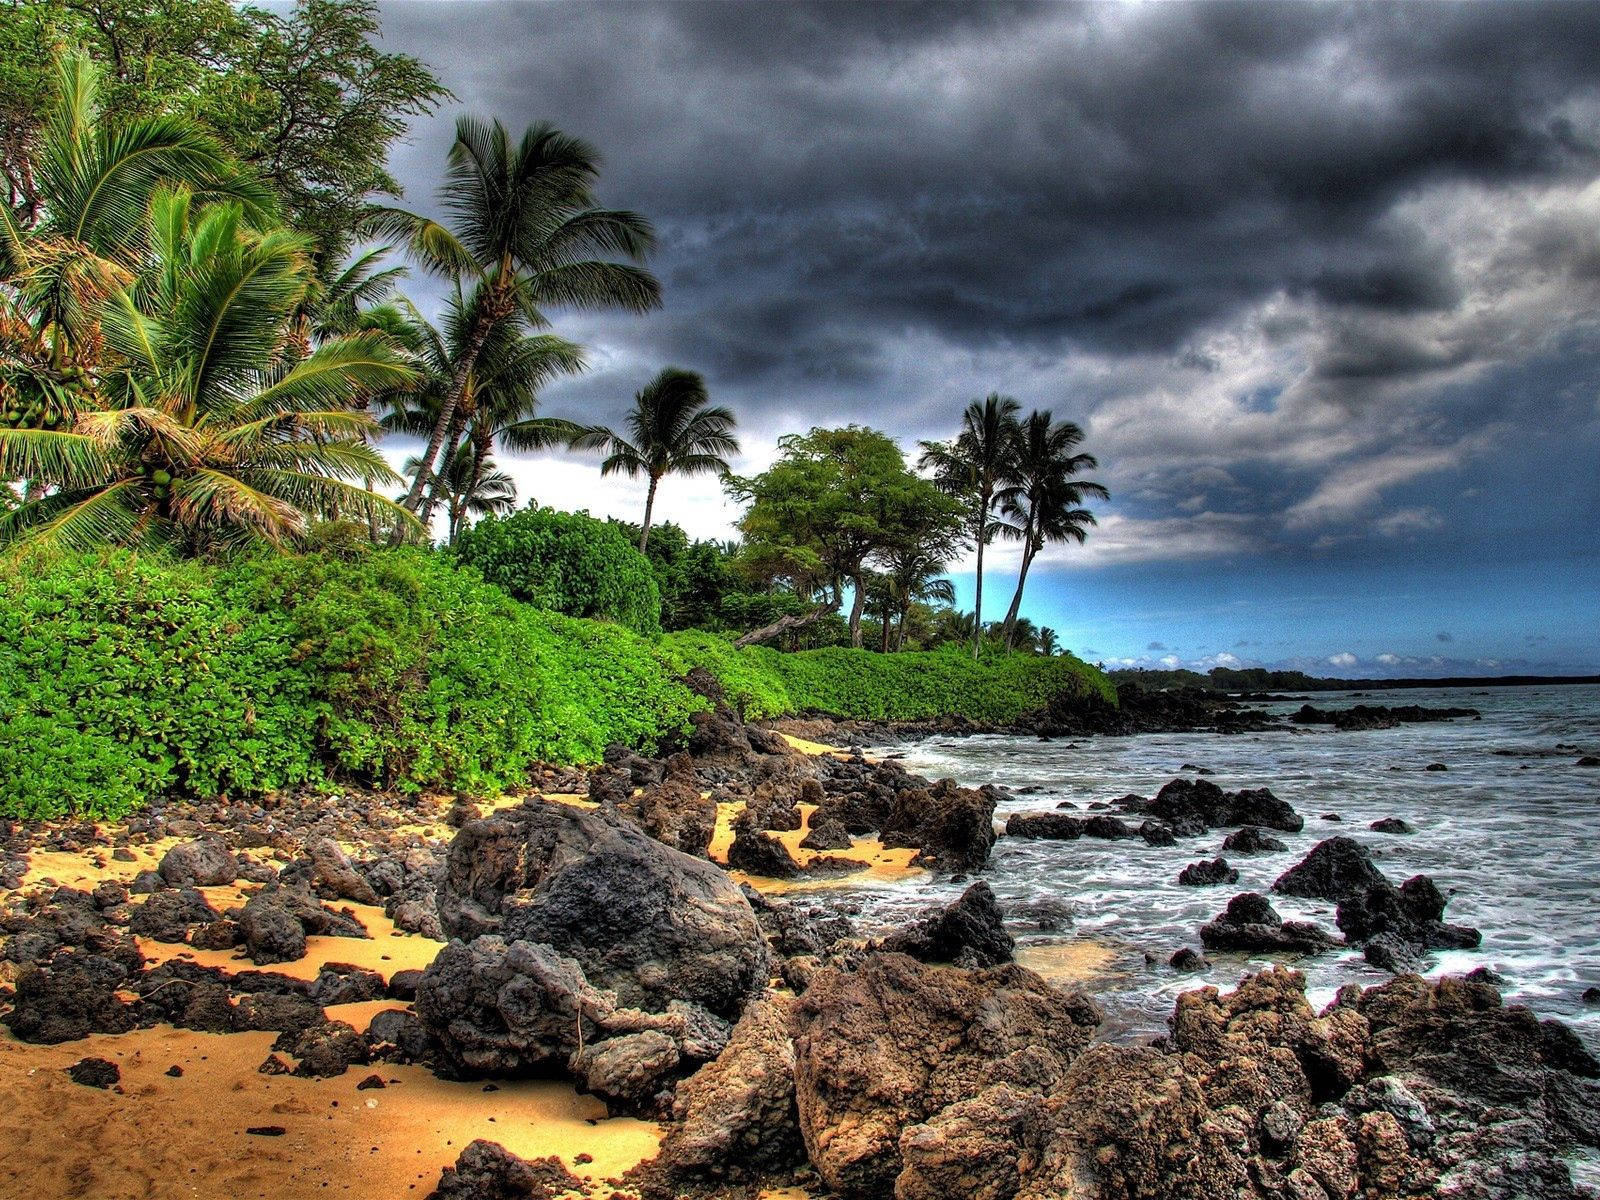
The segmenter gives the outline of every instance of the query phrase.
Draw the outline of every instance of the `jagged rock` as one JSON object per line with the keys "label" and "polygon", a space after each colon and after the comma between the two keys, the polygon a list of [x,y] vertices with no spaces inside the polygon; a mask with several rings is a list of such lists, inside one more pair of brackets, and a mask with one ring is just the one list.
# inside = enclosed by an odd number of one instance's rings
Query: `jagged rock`
{"label": "jagged rock", "polygon": [[445,1168],[435,1189],[427,1200],[548,1200],[559,1195],[584,1194],[586,1190],[581,1180],[572,1175],[556,1156],[530,1161],[515,1156],[496,1143],[478,1139],[470,1143],[461,1153],[454,1166]]}
{"label": "jagged rock", "polygon": [[237,923],[232,920],[223,918],[195,928],[190,937],[190,944],[197,949],[219,951],[229,950],[240,943],[243,936]]}
{"label": "jagged rock", "polygon": [[1228,835],[1224,840],[1222,848],[1226,851],[1242,854],[1252,854],[1285,851],[1288,847],[1284,842],[1267,834],[1262,830],[1254,826],[1245,826]]}
{"label": "jagged rock", "polygon": [[658,1011],[675,998],[697,1004],[725,1017],[734,1017],[767,980],[767,954],[759,923],[740,890],[718,866],[667,848],[624,821],[540,799],[465,826],[453,841],[439,884],[438,909],[445,931],[460,939],[501,932],[507,941],[541,942],[577,960],[591,984],[615,992],[622,1004]]}
{"label": "jagged rock", "polygon": [[1163,847],[1177,845],[1177,835],[1173,828],[1165,822],[1151,819],[1144,822],[1140,825],[1137,831],[1148,845]]}
{"label": "jagged rock", "polygon": [[855,932],[849,918],[839,913],[803,905],[798,902],[765,896],[746,885],[745,892],[774,953],[786,958],[801,955],[822,955],[843,939],[853,937]]}
{"label": "jagged rock", "polygon": [[804,1161],[804,1148],[795,1107],[795,1050],[788,1026],[790,1002],[770,996],[750,1005],[735,1027],[724,1052],[677,1088],[673,1121],[649,1173],[648,1196],[680,1196],[685,1185],[758,1180]]}
{"label": "jagged rock", "polygon": [[850,850],[853,845],[852,840],[842,823],[835,818],[823,816],[818,812],[814,812],[809,821],[807,834],[799,843],[802,848],[822,851],[831,850]]}
{"label": "jagged rock", "polygon": [[378,972],[343,963],[330,963],[324,966],[308,990],[308,998],[323,1006],[362,1002],[385,998],[386,982]]}
{"label": "jagged rock", "polygon": [[230,885],[238,878],[238,861],[221,840],[212,836],[172,847],[163,857],[158,867],[158,872],[163,882],[171,887],[184,888]]}
{"label": "jagged rock", "polygon": [[769,833],[747,827],[738,830],[730,846],[727,857],[729,868],[765,878],[783,879],[792,877],[799,873],[800,867],[784,844]]}
{"label": "jagged rock", "polygon": [[1219,858],[1190,864],[1180,871],[1177,882],[1185,886],[1208,886],[1236,883],[1240,877],[1238,871],[1230,866],[1225,859]]}
{"label": "jagged rock", "polygon": [[1255,825],[1288,832],[1299,832],[1303,827],[1303,818],[1266,788],[1226,792],[1209,780],[1177,778],[1164,785],[1144,809],[1149,815],[1165,821],[1175,829],[1199,827],[1204,828]]}
{"label": "jagged rock", "polygon": [[1186,972],[1194,972],[1209,969],[1211,964],[1204,956],[1189,947],[1182,947],[1169,958],[1169,966],[1176,970]]}
{"label": "jagged rock", "polygon": [[1089,1001],[1057,991],[1033,973],[1013,964],[977,970],[930,966],[901,954],[874,954],[849,973],[831,966],[819,970],[797,1003],[795,1022],[795,1084],[799,1121],[810,1160],[828,1187],[851,1199],[888,1196],[901,1169],[901,1131],[998,1082],[1040,1091],[1055,1087],[1100,1020],[1099,1010]]}
{"label": "jagged rock", "polygon": [[943,780],[928,789],[908,789],[896,795],[881,837],[886,848],[918,848],[915,863],[953,873],[975,871],[987,861],[996,837],[992,823],[997,793],[960,788],[951,780]]}
{"label": "jagged rock", "polygon": [[298,1034],[327,1020],[321,1005],[301,994],[256,992],[241,995],[235,1008],[234,1020],[236,1028],[242,1030],[269,1030],[283,1033]]}
{"label": "jagged rock", "polygon": [[1372,861],[1367,849],[1349,836],[1337,836],[1318,843],[1303,860],[1280,875],[1273,885],[1273,890],[1281,894],[1335,901],[1363,893],[1371,885],[1388,882]]}
{"label": "jagged rock", "polygon": [[1331,936],[1309,923],[1283,920],[1265,897],[1257,893],[1243,893],[1231,899],[1225,911],[1199,929],[1202,942],[1206,949],[1254,953],[1316,954],[1338,944]]}
{"label": "jagged rock", "polygon": [[1394,834],[1409,834],[1415,831],[1404,819],[1390,817],[1371,822],[1369,828],[1376,832]]}
{"label": "jagged rock", "polygon": [[637,795],[628,795],[614,802],[616,809],[658,841],[684,853],[704,858],[715,830],[717,815],[717,803],[701,793],[693,761],[687,754],[678,754],[667,760],[661,781],[644,789]]}
{"label": "jagged rock", "polygon": [[1427,876],[1417,875],[1396,888],[1386,880],[1369,886],[1365,891],[1347,896],[1338,905],[1336,923],[1351,944],[1366,943],[1365,957],[1376,966],[1397,971],[1408,969],[1426,950],[1441,948],[1476,948],[1481,942],[1481,933],[1469,927],[1444,924],[1442,918],[1447,900]]}
{"label": "jagged rock", "polygon": [[299,919],[287,909],[259,894],[248,900],[238,920],[239,929],[251,960],[258,964],[292,961],[304,957],[307,947],[306,933]]}
{"label": "jagged rock", "polygon": [[980,880],[950,904],[925,916],[914,925],[890,935],[883,942],[884,951],[904,953],[925,962],[953,964],[964,967],[989,967],[1012,961],[1015,942],[1004,928],[1002,912],[990,886]]}
{"label": "jagged rock", "polygon": [[377,905],[381,901],[372,886],[356,869],[342,849],[328,837],[312,838],[305,847],[312,863],[311,886],[318,894],[333,899],[347,899],[360,904]]}

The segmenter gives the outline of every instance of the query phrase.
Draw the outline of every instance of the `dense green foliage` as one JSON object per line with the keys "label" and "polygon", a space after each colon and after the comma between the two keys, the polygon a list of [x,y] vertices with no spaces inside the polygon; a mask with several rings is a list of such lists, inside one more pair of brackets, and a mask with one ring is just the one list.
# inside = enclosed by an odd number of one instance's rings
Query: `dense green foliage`
{"label": "dense green foliage", "polygon": [[343,779],[401,787],[439,787],[489,791],[517,782],[534,761],[594,762],[613,740],[648,748],[679,737],[698,701],[664,669],[650,642],[614,625],[574,620],[521,605],[442,556],[415,549],[332,556],[259,557],[215,569],[153,556],[70,557],[10,570],[0,624],[0,811],[12,815],[119,814],[161,795],[251,794],[295,783]]}
{"label": "dense green foliage", "polygon": [[505,518],[487,518],[460,533],[454,550],[460,559],[517,599],[540,608],[572,616],[614,621],[642,634],[660,632],[660,598],[650,562],[633,547],[616,525],[581,514],[531,506]]}
{"label": "dense green foliage", "polygon": [[1044,656],[990,655],[974,660],[954,646],[938,651],[883,654],[840,646],[788,654],[760,645],[736,649],[729,641],[704,633],[691,632],[663,637],[662,656],[678,671],[702,664],[719,677],[733,702],[750,718],[811,714],[858,719],[909,721],[955,716],[981,723],[1005,723],[1044,705],[1063,692],[1115,701],[1114,691],[1100,672],[1070,655]]}

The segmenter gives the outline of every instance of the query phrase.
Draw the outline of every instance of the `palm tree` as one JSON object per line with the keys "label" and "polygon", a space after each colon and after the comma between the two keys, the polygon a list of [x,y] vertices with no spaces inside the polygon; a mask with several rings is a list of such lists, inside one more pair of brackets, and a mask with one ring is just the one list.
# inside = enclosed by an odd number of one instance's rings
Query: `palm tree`
{"label": "palm tree", "polygon": [[1077,450],[1085,434],[1072,422],[1055,422],[1049,410],[1032,412],[1015,430],[1014,482],[999,495],[1000,507],[1009,520],[999,524],[999,533],[1022,542],[1022,556],[1017,586],[1003,625],[1003,641],[1008,652],[1015,643],[1019,612],[1028,573],[1036,554],[1048,543],[1072,540],[1080,544],[1086,539],[1088,527],[1096,524],[1094,514],[1082,506],[1086,496],[1109,499],[1108,489],[1096,482],[1074,478],[1080,471],[1098,466],[1095,456]]}
{"label": "palm tree", "polygon": [[[480,470],[497,442],[513,450],[532,452],[569,444],[593,431],[572,422],[537,415],[542,387],[560,375],[578,373],[585,365],[582,347],[550,334],[525,335],[515,324],[506,323],[496,326],[482,342],[474,368],[469,371],[444,450],[453,471],[459,447],[472,446],[471,460]],[[438,413],[452,384],[482,297],[482,287],[467,296],[458,291],[447,308],[442,330],[419,319],[412,330],[426,374],[420,386],[411,393],[387,398],[390,414],[383,420],[386,431],[427,436],[436,425]],[[429,510],[453,487],[443,470],[435,475]],[[420,458],[409,460],[408,472],[420,468]]]}
{"label": "palm tree", "polygon": [[706,384],[699,374],[669,365],[637,393],[626,423],[631,440],[604,429],[593,429],[584,444],[603,445],[610,451],[601,466],[602,476],[620,472],[631,477],[646,476],[649,482],[639,544],[641,553],[647,548],[658,484],[667,474],[727,474],[730,468],[726,457],[739,452],[739,443],[732,434],[736,422],[732,411],[722,406],[710,407]]}
{"label": "palm tree", "polygon": [[255,220],[271,215],[271,191],[243,171],[190,121],[177,114],[118,120],[103,113],[99,99],[100,72],[86,55],[68,53],[54,62],[55,88],[32,155],[28,193],[17,210],[0,203],[0,316],[7,325],[0,343],[13,382],[25,375],[29,393],[50,393],[53,404],[69,405],[97,351],[96,318],[107,296],[132,283],[150,227],[147,220],[153,195],[164,185],[184,185],[200,198],[232,198]]}
{"label": "palm tree", "polygon": [[982,639],[983,560],[985,547],[993,534],[992,516],[997,493],[1011,477],[1019,403],[1011,398],[992,393],[984,401],[971,403],[963,413],[962,430],[952,443],[923,442],[919,466],[932,470],[940,489],[964,499],[970,504],[970,525],[976,548],[976,627],[973,633],[973,658],[979,657]]}
{"label": "palm tree", "polygon": [[1037,644],[1040,655],[1053,656],[1059,651],[1058,633],[1052,627],[1042,627],[1038,630],[1037,639]]}
{"label": "palm tree", "polygon": [[429,269],[459,281],[470,280],[477,293],[426,446],[403,504],[418,513],[440,452],[465,427],[456,414],[482,347],[500,325],[544,326],[543,307],[553,305],[645,311],[660,304],[660,290],[655,278],[638,266],[655,244],[650,224],[635,213],[597,208],[592,189],[599,172],[599,155],[593,147],[546,124],[534,125],[516,143],[502,123],[462,116],[449,156],[446,180],[440,197],[447,224],[392,208],[378,209],[369,224],[372,232],[404,238],[413,256]]}
{"label": "palm tree", "polygon": [[363,407],[370,395],[411,382],[413,373],[387,338],[375,332],[331,339],[303,357],[290,357],[287,334],[309,282],[308,241],[285,231],[258,233],[244,226],[240,205],[229,203],[197,209],[187,190],[157,190],[149,213],[148,259],[134,281],[112,292],[97,315],[105,350],[96,391],[74,411],[53,408],[0,429],[0,471],[35,483],[26,502],[0,519],[0,543],[19,541],[78,549],[107,544],[173,544],[190,552],[228,544],[282,543],[303,533],[311,516],[341,517],[375,503],[408,520],[409,515],[352,482],[363,477],[399,482],[367,438],[378,429]]}
{"label": "palm tree", "polygon": [[[477,457],[471,444],[463,443],[437,477],[446,481],[446,499],[448,523],[448,541],[453,544],[461,528],[470,523],[469,519],[489,515],[499,516],[510,512],[515,506],[517,494],[515,483],[510,475],[498,469],[491,459]],[[412,457],[404,466],[408,474],[416,469],[417,459]]]}
{"label": "palm tree", "polygon": [[957,599],[953,584],[949,579],[941,577],[946,565],[942,559],[925,552],[916,552],[893,561],[888,575],[891,593],[898,603],[898,625],[893,648],[898,652],[904,649],[909,615],[914,603],[953,605]]}

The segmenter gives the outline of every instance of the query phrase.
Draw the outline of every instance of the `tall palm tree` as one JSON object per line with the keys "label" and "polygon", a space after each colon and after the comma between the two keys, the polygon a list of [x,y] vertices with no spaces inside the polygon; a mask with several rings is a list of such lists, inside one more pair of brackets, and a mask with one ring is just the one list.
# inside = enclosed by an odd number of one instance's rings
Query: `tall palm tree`
{"label": "tall palm tree", "polygon": [[994,534],[993,513],[997,494],[1011,479],[1019,403],[1011,398],[992,393],[984,401],[971,403],[963,413],[962,429],[953,442],[923,442],[919,466],[932,470],[940,489],[964,499],[970,506],[969,521],[976,548],[976,627],[973,633],[973,658],[979,657],[982,640],[983,565],[985,547]]}
{"label": "tall palm tree", "polygon": [[643,553],[647,547],[659,482],[668,474],[728,474],[727,456],[739,453],[739,444],[732,432],[737,421],[729,408],[710,405],[706,384],[699,374],[669,365],[637,393],[627,420],[628,439],[604,429],[594,429],[584,444],[603,445],[610,451],[601,466],[602,476],[617,473],[648,478],[648,489],[638,549]]}
{"label": "tall palm tree", "polygon": [[1052,627],[1041,627],[1038,632],[1036,641],[1040,655],[1048,656],[1054,656],[1059,648],[1058,634]]}
{"label": "tall palm tree", "polygon": [[638,264],[655,245],[650,223],[635,213],[597,208],[592,188],[600,170],[595,148],[544,123],[530,127],[517,142],[500,122],[461,117],[448,159],[447,176],[439,197],[447,219],[443,223],[394,208],[378,209],[370,223],[371,232],[403,238],[414,257],[429,269],[479,289],[417,471],[402,503],[418,513],[442,450],[465,427],[456,413],[482,348],[494,329],[509,322],[525,328],[545,326],[544,308],[556,305],[645,311],[660,304],[659,283]]}
{"label": "tall palm tree", "polygon": [[1082,506],[1086,497],[1109,499],[1108,490],[1099,483],[1075,478],[1080,471],[1097,467],[1095,456],[1078,450],[1085,434],[1074,422],[1055,422],[1049,410],[1034,411],[1015,430],[1014,482],[999,494],[1000,509],[1010,519],[999,524],[999,533],[1022,542],[1022,556],[1016,589],[1001,631],[1008,652],[1015,642],[1018,617],[1029,569],[1038,552],[1050,542],[1085,541],[1088,528],[1096,523],[1093,513]]}
{"label": "tall palm tree", "polygon": [[330,339],[302,358],[286,354],[289,326],[309,284],[308,241],[284,231],[254,232],[245,226],[239,204],[196,208],[187,190],[157,190],[149,211],[148,258],[134,281],[112,292],[97,315],[106,353],[91,401],[72,412],[50,411],[0,430],[0,473],[35,480],[39,486],[26,502],[0,519],[0,543],[22,539],[76,549],[106,544],[174,544],[187,551],[251,542],[282,543],[302,533],[311,517],[361,512],[376,501],[398,519],[410,516],[354,483],[361,478],[399,482],[368,439],[378,428],[363,408],[370,395],[409,383],[415,375],[389,340],[376,332]]}

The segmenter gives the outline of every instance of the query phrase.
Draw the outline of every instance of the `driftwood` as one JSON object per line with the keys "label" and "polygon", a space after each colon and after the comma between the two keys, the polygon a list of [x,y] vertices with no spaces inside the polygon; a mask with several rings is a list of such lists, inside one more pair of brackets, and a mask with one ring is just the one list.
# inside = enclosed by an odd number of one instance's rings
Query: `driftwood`
{"label": "driftwood", "polygon": [[818,606],[803,615],[786,615],[772,623],[749,632],[737,639],[734,644],[737,648],[765,642],[788,630],[803,627],[821,619],[834,611],[834,604],[818,605]]}

